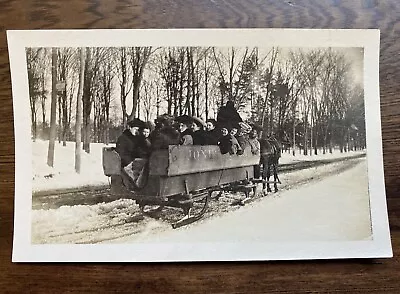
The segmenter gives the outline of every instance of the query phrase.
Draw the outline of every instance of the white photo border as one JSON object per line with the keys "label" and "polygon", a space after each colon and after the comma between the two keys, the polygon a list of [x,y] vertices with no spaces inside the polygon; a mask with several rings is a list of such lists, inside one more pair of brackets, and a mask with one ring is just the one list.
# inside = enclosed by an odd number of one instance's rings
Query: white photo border
{"label": "white photo border", "polygon": [[[275,29],[170,29],[166,30],[148,29],[136,30],[67,30],[7,31],[13,96],[15,143],[15,198],[13,262],[144,262],[209,261],[282,260],[352,258],[385,258],[393,256],[390,239],[384,180],[379,91],[379,43],[380,31],[375,29],[363,30]],[[256,243],[243,242],[239,243],[207,243],[119,244],[105,245],[101,244],[81,245],[36,245],[31,243],[32,176],[32,152],[30,128],[29,97],[25,47],[119,47],[121,46],[222,46],[335,47],[364,47],[364,85],[366,118],[368,175],[372,229],[373,239],[368,241],[324,242],[296,242],[284,243],[280,242]]]}

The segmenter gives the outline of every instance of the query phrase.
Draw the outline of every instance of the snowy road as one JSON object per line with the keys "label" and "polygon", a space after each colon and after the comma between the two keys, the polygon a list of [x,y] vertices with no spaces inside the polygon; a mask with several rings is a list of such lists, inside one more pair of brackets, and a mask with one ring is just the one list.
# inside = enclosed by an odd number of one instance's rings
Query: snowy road
{"label": "snowy road", "polygon": [[366,162],[362,161],[354,167],[338,175],[329,177],[317,182],[311,182],[297,189],[293,189],[282,192],[276,197],[267,197],[256,203],[246,206],[241,209],[201,223],[191,228],[187,227],[172,231],[167,231],[161,234],[130,238],[129,237],[118,241],[175,242],[239,242],[244,240],[252,242],[296,241],[343,241],[364,240],[371,237],[368,190],[368,184],[366,171]]}
{"label": "snowy road", "polygon": [[32,211],[32,243],[95,243],[104,242],[108,243],[135,242],[163,242],[169,240],[196,241],[237,240],[245,238],[251,240],[341,240],[366,239],[370,234],[368,187],[365,157],[339,161],[281,175],[281,179],[284,183],[280,192],[258,199],[244,207],[231,206],[232,197],[221,197],[219,201],[212,201],[211,206],[204,219],[198,222],[176,230],[171,229],[168,217],[170,212],[166,211],[163,217],[157,220],[142,215],[132,200],[126,199],[104,201],[100,203],[81,203],[77,205],[63,205],[50,209],[37,209]]}

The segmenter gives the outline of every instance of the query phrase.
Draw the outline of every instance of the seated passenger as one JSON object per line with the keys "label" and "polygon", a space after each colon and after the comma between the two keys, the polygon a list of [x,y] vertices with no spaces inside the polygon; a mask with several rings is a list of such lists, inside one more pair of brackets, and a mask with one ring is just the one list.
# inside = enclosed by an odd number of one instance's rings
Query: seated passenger
{"label": "seated passenger", "polygon": [[251,149],[252,154],[257,155],[261,154],[260,153],[260,143],[258,139],[258,133],[257,129],[253,128],[250,133],[248,141]]}
{"label": "seated passenger", "polygon": [[153,150],[164,149],[168,149],[168,145],[179,145],[180,134],[173,126],[173,117],[167,114],[165,114],[158,117],[155,121],[155,129],[151,133],[149,137],[151,144]]}
{"label": "seated passenger", "polygon": [[190,128],[192,121],[191,117],[190,117],[186,115],[182,115],[176,119],[178,123],[178,127],[180,134],[179,146],[180,145],[193,145],[193,142],[192,131]]}
{"label": "seated passenger", "polygon": [[138,157],[143,158],[149,158],[151,153],[151,144],[149,136],[150,134],[150,126],[146,123],[140,130],[139,128],[138,144],[138,148],[137,153],[138,151]]}
{"label": "seated passenger", "polygon": [[121,160],[121,165],[124,172],[128,175],[132,182],[133,186],[132,188],[135,189],[143,186],[144,177],[147,160],[141,157],[139,150],[140,141],[139,130],[144,127],[144,122],[139,119],[135,119],[127,123],[128,127],[121,135],[118,139],[116,146],[116,150],[120,156]]}
{"label": "seated passenger", "polygon": [[124,167],[131,163],[134,159],[138,157],[137,148],[139,136],[139,129],[144,126],[144,122],[138,119],[131,120],[127,124],[127,129],[118,137],[116,145],[116,149],[121,159],[121,163],[122,167]]}
{"label": "seated passenger", "polygon": [[218,145],[220,148],[221,153],[224,154],[228,153],[232,155],[235,154],[241,155],[243,153],[241,148],[236,138],[230,134],[227,127],[222,127],[221,131],[222,135],[218,141]]}
{"label": "seated passenger", "polygon": [[237,132],[236,138],[240,146],[243,151],[249,147],[248,134],[247,134],[241,129],[239,129],[238,134]]}
{"label": "seated passenger", "polygon": [[221,136],[220,132],[216,127],[217,122],[213,119],[208,119],[206,125],[206,145],[216,145],[218,144],[218,140]]}
{"label": "seated passenger", "polygon": [[200,119],[194,116],[191,125],[192,135],[193,141],[193,145],[207,145],[207,141],[206,134],[204,130],[204,122]]}

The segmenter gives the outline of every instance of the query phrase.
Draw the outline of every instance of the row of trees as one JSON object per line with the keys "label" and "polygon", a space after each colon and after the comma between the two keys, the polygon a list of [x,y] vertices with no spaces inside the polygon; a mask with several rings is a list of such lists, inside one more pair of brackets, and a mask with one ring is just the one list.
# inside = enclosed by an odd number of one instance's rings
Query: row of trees
{"label": "row of trees", "polygon": [[[205,118],[215,117],[219,107],[229,100],[233,101],[246,120],[259,124],[267,132],[273,132],[295,152],[297,146],[302,148],[304,154],[309,154],[311,149],[316,155],[320,147],[324,153],[338,145],[343,150],[365,146],[365,123],[362,87],[353,82],[351,62],[344,52],[330,48],[309,50],[272,48],[268,49],[250,48],[180,47],[133,47],[111,48],[26,48],[27,59],[32,129],[32,138],[53,132],[64,145],[70,140],[83,140],[83,150],[90,152],[90,142],[110,143],[110,135],[115,128],[124,128],[128,120],[137,117],[150,121],[163,112],[175,115],[187,114]],[[50,108],[54,119],[49,126],[47,114]],[[49,101],[52,96],[51,108]]]}

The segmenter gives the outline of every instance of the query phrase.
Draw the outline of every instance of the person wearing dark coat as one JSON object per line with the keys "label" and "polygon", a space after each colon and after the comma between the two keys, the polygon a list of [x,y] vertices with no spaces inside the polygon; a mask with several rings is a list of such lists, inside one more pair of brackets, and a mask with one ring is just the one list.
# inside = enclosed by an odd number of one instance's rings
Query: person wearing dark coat
{"label": "person wearing dark coat", "polygon": [[197,118],[194,117],[191,126],[193,142],[193,145],[207,145],[207,139],[206,134],[203,128],[204,128],[204,123],[201,119]]}
{"label": "person wearing dark coat", "polygon": [[146,124],[143,128],[139,129],[138,144],[137,149],[138,157],[141,158],[149,158],[151,153],[152,148],[151,147],[151,142],[149,138],[150,132],[150,128],[151,127]]}
{"label": "person wearing dark coat", "polygon": [[153,150],[164,149],[168,149],[168,145],[178,145],[180,138],[180,133],[172,126],[173,122],[173,118],[166,114],[165,114],[158,117],[155,122],[156,124],[155,129],[149,136],[151,144]]}
{"label": "person wearing dark coat", "polygon": [[144,126],[144,122],[138,119],[134,119],[128,123],[128,128],[121,134],[117,140],[116,146],[116,150],[121,158],[121,163],[122,167],[124,167],[131,163],[134,159],[140,157],[137,151],[137,147],[139,138],[139,129]]}
{"label": "person wearing dark coat", "polygon": [[228,153],[232,155],[234,154],[238,154],[239,155],[243,154],[243,151],[240,146],[236,138],[230,134],[227,127],[222,127],[221,131],[222,135],[218,141],[218,145],[220,148],[221,153],[224,154]]}
{"label": "person wearing dark coat", "polygon": [[130,178],[129,189],[137,189],[144,186],[147,183],[148,169],[146,169],[148,160],[147,158],[143,158],[139,148],[140,146],[141,137],[139,131],[141,129],[144,127],[144,122],[139,119],[134,119],[128,122],[128,129],[124,131],[117,141],[116,150],[120,156],[121,160],[122,172]]}
{"label": "person wearing dark coat", "polygon": [[230,101],[227,101],[226,105],[221,107],[218,113],[217,118],[218,125],[222,125],[226,126],[230,129],[234,127],[238,129],[239,122],[243,121],[239,114],[234,106],[234,105],[233,101],[229,100]]}
{"label": "person wearing dark coat", "polygon": [[218,145],[218,140],[221,136],[221,131],[216,128],[217,122],[213,119],[208,119],[206,125],[206,145]]}

